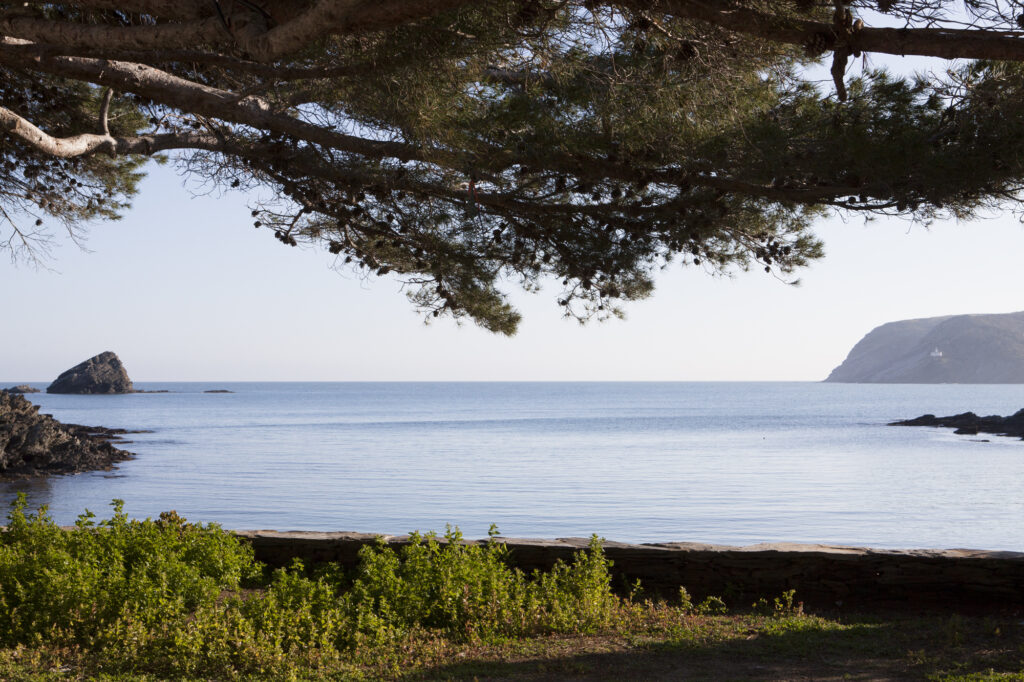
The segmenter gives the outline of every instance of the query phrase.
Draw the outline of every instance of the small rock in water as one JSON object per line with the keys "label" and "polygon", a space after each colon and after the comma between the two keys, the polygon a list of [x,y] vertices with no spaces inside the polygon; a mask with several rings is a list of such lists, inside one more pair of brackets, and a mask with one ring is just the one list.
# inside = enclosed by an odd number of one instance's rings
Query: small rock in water
{"label": "small rock in water", "polygon": [[41,393],[40,389],[32,387],[26,384],[23,384],[1,390],[4,392],[15,394],[24,394]]}

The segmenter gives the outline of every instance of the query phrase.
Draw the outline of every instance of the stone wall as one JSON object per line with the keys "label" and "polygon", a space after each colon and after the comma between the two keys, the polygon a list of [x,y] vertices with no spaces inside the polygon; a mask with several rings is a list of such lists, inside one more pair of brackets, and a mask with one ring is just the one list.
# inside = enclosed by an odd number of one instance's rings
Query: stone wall
{"label": "stone wall", "polygon": [[[638,579],[648,593],[675,594],[682,585],[697,598],[709,595],[723,596],[730,605],[745,605],[760,597],[773,597],[795,588],[798,599],[815,608],[849,608],[868,607],[1020,610],[1024,605],[1024,553],[971,550],[883,550],[823,545],[771,544],[737,547],[684,543],[631,545],[607,541],[603,549],[610,560],[617,587],[624,588]],[[354,533],[237,531],[237,535],[252,542],[257,559],[272,565],[287,565],[294,556],[308,562],[333,561],[354,567],[360,547],[377,541],[376,535]],[[576,538],[549,540],[498,538],[510,547],[511,563],[525,570],[550,568],[556,560],[571,561],[574,554],[586,548],[589,540]],[[380,536],[395,546],[409,542],[406,536]]]}

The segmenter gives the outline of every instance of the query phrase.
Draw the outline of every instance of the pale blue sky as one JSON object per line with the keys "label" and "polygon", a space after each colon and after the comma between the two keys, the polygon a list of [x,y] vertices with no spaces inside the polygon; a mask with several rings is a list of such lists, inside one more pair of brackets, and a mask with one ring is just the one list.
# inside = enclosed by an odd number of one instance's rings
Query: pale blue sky
{"label": "pale blue sky", "polygon": [[243,195],[193,198],[171,169],[154,167],[131,211],[122,222],[95,224],[85,253],[68,242],[56,250],[51,271],[4,263],[0,268],[4,323],[0,341],[0,381],[49,381],[66,368],[104,349],[118,352],[135,381],[192,380],[820,380],[843,359],[851,346],[874,326],[896,319],[960,313],[1000,313],[1024,309],[1024,275],[1019,263],[1024,252],[1024,228],[1010,215],[964,224],[937,224],[929,231],[902,221],[825,220],[818,227],[827,244],[827,258],[802,273],[803,286],[793,288],[758,270],[731,279],[715,278],[695,269],[675,267],[661,273],[654,298],[628,306],[626,320],[583,325],[561,318],[554,294],[514,296],[526,315],[519,334],[510,339],[443,319],[426,326],[390,278],[362,281],[330,271],[331,257],[323,251],[281,246],[266,230],[253,230]]}

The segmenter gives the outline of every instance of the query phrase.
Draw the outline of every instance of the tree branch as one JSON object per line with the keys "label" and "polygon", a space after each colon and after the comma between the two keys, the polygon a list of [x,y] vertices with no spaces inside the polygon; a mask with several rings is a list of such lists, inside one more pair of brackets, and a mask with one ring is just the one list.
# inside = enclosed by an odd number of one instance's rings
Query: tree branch
{"label": "tree branch", "polygon": [[39,150],[49,155],[60,158],[71,158],[90,154],[100,150],[110,150],[115,144],[112,138],[108,135],[82,134],[65,138],[55,138],[46,133],[27,120],[4,107],[0,107],[0,125],[7,133],[19,138]]}
{"label": "tree branch", "polygon": [[[276,154],[269,146],[233,144],[220,137],[209,134],[180,133],[123,137],[87,134],[63,138],[52,137],[25,119],[0,106],[0,124],[7,131],[45,153],[62,158],[70,158],[105,151],[110,153],[149,155],[175,149],[192,149],[227,153],[256,162],[272,158]],[[685,180],[697,185],[778,201],[794,203],[817,203],[824,199],[860,194],[873,194],[873,189],[841,186],[805,188],[778,188],[723,177],[676,173],[652,179],[673,183]],[[585,214],[602,211],[602,207],[558,206],[542,207],[507,194],[480,191],[475,194],[476,200],[483,205],[520,212],[557,214],[572,213]],[[312,176],[332,180],[365,181],[367,177],[336,169],[328,169],[315,161],[316,155],[295,152],[288,155],[286,162]],[[625,170],[616,166],[566,157],[562,159],[568,171],[570,159],[579,170],[591,167],[597,172],[580,174],[597,180],[620,177],[628,180]],[[413,191],[440,197],[450,193],[440,184],[403,180],[389,183]],[[624,207],[624,212],[631,213],[636,209]],[[652,209],[640,209],[642,213]]]}
{"label": "tree branch", "polygon": [[116,154],[133,154],[150,156],[159,152],[177,149],[197,149],[211,151],[221,151],[224,147],[222,141],[212,134],[185,133],[116,137],[106,134],[82,134],[61,138],[50,135],[19,115],[0,105],[0,130],[20,139],[41,152],[59,158],[74,158],[101,152]]}
{"label": "tree branch", "polygon": [[5,45],[5,49],[32,57],[50,57],[65,56],[84,57],[153,64],[188,63],[221,67],[226,70],[246,73],[271,79],[277,82],[354,76],[365,73],[371,64],[361,63],[342,66],[320,67],[293,67],[263,63],[214,52],[180,49],[128,50],[118,49],[100,50],[91,48],[71,47],[25,42]]}
{"label": "tree branch", "polygon": [[[859,51],[899,55],[913,55],[952,58],[1024,61],[1024,38],[1017,32],[975,28],[959,29],[933,28],[864,28],[840,36],[830,23],[777,15],[734,5],[723,0],[606,0],[608,6],[655,11],[716,26],[751,37],[795,45],[808,45],[821,40],[827,50],[846,43],[854,54]],[[262,0],[243,4],[240,0],[221,0],[232,26],[232,39],[258,61],[269,61],[297,51],[322,37],[388,29],[470,4],[470,0],[317,0],[303,3]],[[212,16],[213,4],[194,0],[138,0],[121,4],[108,0],[80,0],[78,6],[102,9],[125,9],[149,13],[158,18],[182,18],[184,22],[131,27],[79,24],[22,16],[0,19],[0,34],[26,39],[62,51],[89,49],[105,54],[135,50],[177,50],[182,45],[208,44],[221,45],[231,42],[218,17]],[[209,64],[224,57],[211,55],[201,59],[192,54],[194,60]],[[255,21],[255,16],[272,18],[276,27]],[[149,62],[159,56],[139,55]],[[262,12],[254,11],[249,5],[258,6]]]}
{"label": "tree branch", "polygon": [[340,35],[389,29],[408,22],[433,16],[469,4],[472,0],[316,0],[312,7],[292,19],[262,34],[240,41],[241,47],[252,57],[261,61],[269,61],[277,57],[294,52],[327,35]]}
{"label": "tree branch", "polygon": [[[84,8],[96,10],[118,10],[128,12],[136,12],[164,18],[183,19],[189,20],[210,17],[216,13],[211,0],[74,0],[71,4]],[[32,5],[41,6],[52,3],[33,2]]]}
{"label": "tree branch", "polygon": [[[1024,60],[1024,39],[1016,32],[1006,32],[989,29],[895,28],[875,28],[865,27],[850,34],[846,41],[852,51],[872,52],[904,56],[909,55],[928,56],[946,59],[982,59],[1020,61]],[[703,2],[696,0],[660,0],[654,4],[657,9],[673,16],[706,22],[739,33],[772,41],[797,45],[811,44],[818,37],[825,38],[825,48],[832,49],[841,41],[831,24],[794,18],[784,18],[750,9],[739,8],[718,0]],[[626,0],[620,4],[631,7],[649,7],[651,3]]]}
{"label": "tree branch", "polygon": [[840,102],[845,102],[847,99],[847,91],[844,80],[846,71],[846,67],[851,54],[850,48],[845,45],[835,47],[830,72],[836,87],[837,97]]}
{"label": "tree branch", "polygon": [[109,109],[113,94],[113,90],[108,87],[105,91],[101,103],[99,118],[100,123],[99,127],[101,135],[109,137],[110,136],[108,120],[109,113]]}
{"label": "tree branch", "polygon": [[818,33],[832,33],[832,28],[829,24],[789,17],[780,18],[776,15],[738,7],[734,4],[716,0],[658,0],[652,3],[635,0],[625,0],[619,4],[636,9],[653,9],[667,14],[712,24],[736,32],[768,39],[774,41],[793,44],[802,44],[810,37]]}
{"label": "tree branch", "polygon": [[287,135],[326,147],[374,158],[390,157],[403,161],[417,160],[437,163],[437,158],[428,158],[418,149],[405,143],[370,140],[333,131],[286,115],[274,113],[264,101],[255,97],[240,98],[238,94],[193,82],[143,64],[74,57],[28,57],[6,49],[16,39],[0,37],[0,63],[78,79],[138,94],[162,104],[189,112]]}
{"label": "tree branch", "polygon": [[62,48],[84,48],[97,50],[178,48],[182,45],[224,43],[227,37],[218,17],[179,23],[170,23],[151,26],[134,26],[90,25],[19,16],[0,20],[0,35],[9,36]]}

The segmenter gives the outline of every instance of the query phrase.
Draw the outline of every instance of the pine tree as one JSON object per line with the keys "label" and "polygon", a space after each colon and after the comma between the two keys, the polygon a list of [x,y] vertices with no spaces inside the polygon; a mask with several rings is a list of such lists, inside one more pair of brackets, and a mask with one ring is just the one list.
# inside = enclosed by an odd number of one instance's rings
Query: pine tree
{"label": "pine tree", "polygon": [[[1000,1],[887,0],[825,3],[808,0],[493,0],[183,0],[0,3],[0,246],[26,259],[44,256],[54,222],[77,238],[89,221],[123,216],[148,160],[165,161],[226,189],[269,188],[274,199],[251,207],[253,225],[285,245],[316,244],[336,255],[338,264],[381,275],[393,272],[410,284],[410,298],[429,315],[467,316],[496,333],[513,333],[520,318],[501,289],[511,283],[530,288],[549,278],[563,283],[557,302],[578,319],[618,314],[620,302],[650,295],[654,271],[672,260],[718,273],[755,268],[786,278],[823,252],[812,225],[824,213],[901,215],[922,221],[970,215],[1017,200],[1024,171],[1024,42],[1016,6]],[[866,52],[962,58],[940,76],[903,78],[875,68],[848,76],[850,60]],[[810,79],[817,66],[831,67],[832,80],[823,87]]]}

